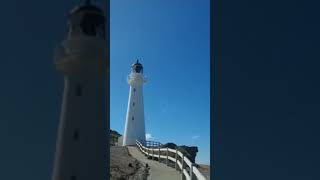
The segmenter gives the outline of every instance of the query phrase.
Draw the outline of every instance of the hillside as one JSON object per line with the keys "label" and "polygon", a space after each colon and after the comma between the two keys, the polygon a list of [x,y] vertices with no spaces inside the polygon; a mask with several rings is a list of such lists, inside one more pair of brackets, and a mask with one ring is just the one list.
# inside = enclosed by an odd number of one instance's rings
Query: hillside
{"label": "hillside", "polygon": [[119,146],[110,146],[110,180],[146,180],[148,175],[148,171],[144,166],[144,165],[130,155],[128,151],[127,147]]}

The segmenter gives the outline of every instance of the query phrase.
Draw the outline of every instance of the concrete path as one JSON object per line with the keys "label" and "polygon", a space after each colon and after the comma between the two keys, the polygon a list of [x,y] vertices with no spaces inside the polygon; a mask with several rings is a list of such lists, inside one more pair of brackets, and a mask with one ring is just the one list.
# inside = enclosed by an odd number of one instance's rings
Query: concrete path
{"label": "concrete path", "polygon": [[148,180],[179,180],[181,179],[181,175],[180,172],[179,172],[173,168],[166,166],[167,165],[163,163],[159,163],[159,162],[154,160],[150,160],[139,151],[137,147],[133,146],[127,146],[130,154],[135,158],[144,164],[148,163],[148,164],[150,167],[149,173]]}

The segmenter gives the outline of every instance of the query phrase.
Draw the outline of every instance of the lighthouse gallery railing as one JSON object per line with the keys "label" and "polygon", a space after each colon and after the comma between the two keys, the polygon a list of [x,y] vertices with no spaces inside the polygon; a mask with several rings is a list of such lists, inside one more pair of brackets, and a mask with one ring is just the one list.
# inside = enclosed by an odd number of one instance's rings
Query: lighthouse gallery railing
{"label": "lighthouse gallery railing", "polygon": [[[176,170],[178,166],[181,171],[181,176],[183,179],[183,175],[187,180],[191,180],[195,178],[194,177],[198,180],[206,180],[205,176],[204,176],[192,162],[179,151],[177,149],[163,148],[157,147],[159,148],[150,147],[152,148],[145,147],[142,143],[137,140],[136,139],[136,144],[140,151],[146,155],[149,156],[157,158],[158,158],[159,162],[161,158],[166,160],[166,164],[168,165],[169,160],[175,163],[175,168]],[[175,157],[168,156],[170,152],[173,153]],[[166,152],[165,155],[161,155],[161,152]]]}

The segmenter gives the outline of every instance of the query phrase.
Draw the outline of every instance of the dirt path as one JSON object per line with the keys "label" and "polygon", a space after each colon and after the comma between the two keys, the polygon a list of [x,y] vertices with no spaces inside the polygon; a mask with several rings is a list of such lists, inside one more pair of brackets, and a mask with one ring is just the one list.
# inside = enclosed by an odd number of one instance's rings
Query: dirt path
{"label": "dirt path", "polygon": [[207,180],[210,180],[210,166],[208,165],[199,164],[199,167],[198,168],[200,172],[204,175]]}
{"label": "dirt path", "polygon": [[148,180],[180,180],[181,178],[181,174],[173,168],[166,166],[167,165],[163,163],[159,163],[158,161],[146,159],[148,158],[141,153],[137,148],[138,147],[130,146],[129,146],[127,147],[131,156],[135,158],[141,162],[145,165],[146,163],[148,164],[150,168],[149,173]]}

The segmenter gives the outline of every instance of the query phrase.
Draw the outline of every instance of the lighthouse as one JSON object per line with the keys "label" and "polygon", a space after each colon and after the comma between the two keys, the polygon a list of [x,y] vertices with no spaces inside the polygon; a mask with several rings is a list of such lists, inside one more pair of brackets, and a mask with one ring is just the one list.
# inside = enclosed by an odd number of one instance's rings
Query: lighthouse
{"label": "lighthouse", "polygon": [[60,180],[107,179],[107,132],[107,123],[104,116],[106,111],[103,106],[107,100],[105,87],[106,69],[107,54],[106,45],[106,21],[105,16],[102,10],[88,1],[76,7],[70,12],[69,17],[68,33],[64,41],[58,47],[56,51],[54,60],[56,67],[64,76],[64,87],[56,148],[52,179],[55,180]]}
{"label": "lighthouse", "polygon": [[141,142],[145,142],[145,127],[144,114],[143,91],[143,86],[146,81],[145,80],[143,73],[143,66],[138,61],[131,66],[131,71],[128,77],[127,81],[130,87],[129,94],[128,106],[127,111],[125,124],[125,128],[123,140],[123,146],[134,145],[135,145],[137,139]]}

